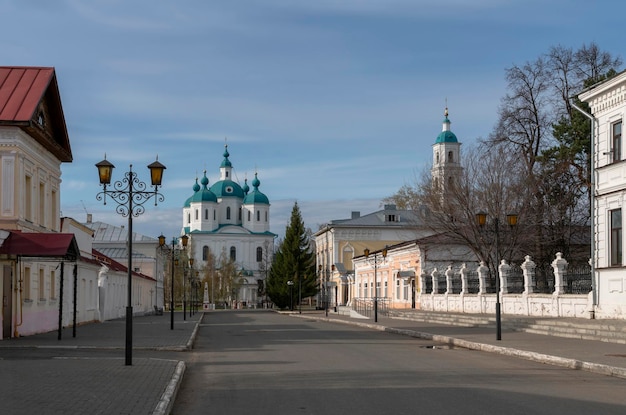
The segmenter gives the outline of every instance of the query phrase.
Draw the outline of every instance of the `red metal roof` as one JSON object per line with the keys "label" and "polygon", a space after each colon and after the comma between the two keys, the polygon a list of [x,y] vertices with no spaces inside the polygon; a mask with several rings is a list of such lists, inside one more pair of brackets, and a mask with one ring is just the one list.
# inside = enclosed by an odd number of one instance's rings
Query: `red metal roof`
{"label": "red metal roof", "polygon": [[71,260],[75,260],[80,256],[78,246],[74,234],[64,233],[25,233],[18,231],[11,231],[9,235],[0,248],[0,254],[33,257],[62,257]]}
{"label": "red metal roof", "polygon": [[7,121],[30,121],[54,75],[54,68],[46,67],[0,67],[0,120]]}
{"label": "red metal roof", "polygon": [[[41,144],[62,162],[72,162],[71,148],[61,102],[55,71],[53,67],[0,67],[0,125],[16,126],[22,129]],[[44,105],[40,105],[43,101]]]}

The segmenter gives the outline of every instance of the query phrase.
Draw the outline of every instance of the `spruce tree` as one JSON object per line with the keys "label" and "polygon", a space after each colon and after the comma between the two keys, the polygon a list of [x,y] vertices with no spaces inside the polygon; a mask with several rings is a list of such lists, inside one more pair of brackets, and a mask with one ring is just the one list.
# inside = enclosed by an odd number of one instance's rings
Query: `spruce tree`
{"label": "spruce tree", "polygon": [[[308,235],[297,202],[293,206],[289,225],[286,228],[284,240],[280,243],[270,270],[266,288],[268,296],[278,308],[288,308],[292,300],[294,307],[298,305],[299,300],[316,295],[318,290],[315,272],[315,256],[311,249]],[[288,281],[293,281],[293,286],[289,286]],[[290,289],[293,296],[290,300]]]}

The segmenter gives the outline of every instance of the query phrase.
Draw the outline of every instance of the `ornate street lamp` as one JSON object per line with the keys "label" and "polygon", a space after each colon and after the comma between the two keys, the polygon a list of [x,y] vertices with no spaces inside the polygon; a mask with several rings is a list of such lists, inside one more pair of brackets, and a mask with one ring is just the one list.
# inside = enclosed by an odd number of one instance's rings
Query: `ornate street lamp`
{"label": "ornate street lamp", "polygon": [[[170,304],[170,310],[171,330],[175,329],[174,328],[174,270],[178,263],[178,258],[176,254],[176,246],[178,243],[178,239],[173,236],[171,243],[170,257],[171,261],[170,267],[171,271]],[[186,234],[179,238],[182,245],[183,251],[187,246],[189,237]],[[158,237],[160,249],[164,249],[166,245],[165,243],[166,237],[162,235]]]}
{"label": "ornate street lamp", "polygon": [[[374,264],[374,321],[377,322],[378,320],[378,294],[377,277],[377,273],[378,257],[377,259],[378,252],[375,252],[374,255],[373,266]],[[384,262],[387,255],[387,247],[385,246],[380,252],[383,258],[381,262]],[[367,262],[371,264],[369,260],[370,250],[367,248],[365,248],[364,253]]]}
{"label": "ornate street lamp", "polygon": [[[499,259],[499,219],[496,215],[493,222],[494,223],[495,243],[495,279],[496,301],[495,309],[496,317],[496,338],[498,341],[502,339],[501,328],[501,313],[500,290]],[[487,213],[483,212],[476,213],[477,224],[482,228],[487,224]],[[507,224],[512,228],[517,225],[518,215],[513,213],[506,215]]]}
{"label": "ornate street lamp", "polygon": [[155,198],[155,203],[164,201],[164,196],[157,191],[162,182],[163,171],[166,167],[157,160],[148,166],[151,177],[151,185],[155,187],[153,191],[146,191],[146,183],[139,180],[136,173],[132,169],[132,163],[122,179],[115,182],[112,189],[106,189],[111,183],[114,165],[106,160],[106,154],[105,159],[96,164],[99,176],[99,180],[103,190],[97,194],[96,199],[107,205],[107,196],[117,204],[116,212],[124,217],[128,217],[128,235],[127,239],[128,259],[127,269],[128,269],[126,321],[125,364],[132,365],[132,318],[133,314],[132,299],[132,264],[133,218],[145,212],[144,203],[153,197]]}

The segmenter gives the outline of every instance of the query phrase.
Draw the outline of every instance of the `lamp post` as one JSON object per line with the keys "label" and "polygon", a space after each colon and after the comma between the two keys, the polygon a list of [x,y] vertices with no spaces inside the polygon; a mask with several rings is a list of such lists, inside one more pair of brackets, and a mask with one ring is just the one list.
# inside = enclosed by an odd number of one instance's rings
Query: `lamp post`
{"label": "lamp post", "polygon": [[286,282],[289,287],[290,291],[290,311],[293,311],[293,287],[294,283],[292,280],[290,280]]}
{"label": "lamp post", "polygon": [[189,258],[189,286],[190,299],[189,310],[189,316],[191,319],[192,313],[192,303],[193,305],[192,294],[193,290],[192,288],[193,268],[194,258]]}
{"label": "lamp post", "polygon": [[[494,223],[495,243],[495,279],[496,301],[495,309],[496,317],[496,338],[499,342],[502,338],[501,329],[501,313],[500,290],[499,259],[499,219],[496,215],[493,222]],[[487,220],[487,213],[483,212],[476,213],[476,219],[479,227],[483,228],[486,224]],[[518,217],[517,214],[506,214],[507,223],[511,228],[517,225],[517,221]]]}
{"label": "lamp post", "polygon": [[[374,252],[374,259],[373,263],[374,267],[374,321],[377,322],[378,320],[378,294],[377,277],[377,273],[378,257],[377,259],[378,252]],[[383,257],[382,262],[384,262],[387,255],[387,246],[380,251]],[[365,248],[364,253],[367,262],[369,262],[369,258],[370,250],[367,248]]]}
{"label": "lamp post", "polygon": [[[173,236],[171,243],[171,247],[170,256],[171,262],[170,266],[171,270],[170,303],[170,321],[171,330],[175,329],[174,328],[174,279],[175,275],[174,270],[176,265],[178,265],[178,259],[176,256],[176,246],[178,243],[178,239]],[[188,235],[183,235],[180,239],[182,245],[182,249],[185,249],[188,243]],[[166,237],[161,234],[158,238],[159,242],[159,246],[163,249],[165,246],[165,241]]]}
{"label": "lamp post", "polygon": [[117,204],[116,213],[128,218],[128,234],[127,239],[128,261],[127,268],[128,272],[127,293],[126,322],[125,365],[132,365],[132,317],[133,313],[132,300],[132,259],[133,217],[145,213],[144,203],[154,197],[156,207],[158,201],[163,202],[165,197],[157,191],[161,185],[163,172],[166,167],[157,160],[148,166],[151,177],[151,185],[155,187],[153,191],[146,191],[146,183],[139,180],[136,173],[132,169],[132,163],[122,179],[114,182],[113,189],[106,189],[111,182],[114,165],[107,160],[105,155],[105,159],[95,165],[99,174],[99,181],[104,189],[96,195],[96,199],[107,205],[107,196]]}

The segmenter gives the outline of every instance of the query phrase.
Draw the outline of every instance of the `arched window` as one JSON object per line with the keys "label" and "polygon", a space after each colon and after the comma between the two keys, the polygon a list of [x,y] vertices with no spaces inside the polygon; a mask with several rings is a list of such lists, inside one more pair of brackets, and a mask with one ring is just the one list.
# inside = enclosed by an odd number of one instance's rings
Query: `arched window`
{"label": "arched window", "polygon": [[242,208],[240,208],[238,212],[238,220],[241,221],[242,219]]}
{"label": "arched window", "polygon": [[207,209],[205,209],[205,220],[208,220],[209,218],[209,210]]}
{"label": "arched window", "polygon": [[209,250],[208,246],[204,245],[202,249],[202,259],[203,261],[207,261],[208,260]]}
{"label": "arched window", "polygon": [[268,222],[268,213],[266,210],[265,215],[265,222]]}
{"label": "arched window", "polygon": [[213,213],[213,219],[215,222],[216,218],[216,211],[214,208]]}
{"label": "arched window", "polygon": [[449,151],[448,154],[448,160],[449,162],[453,162],[454,161],[453,152],[454,151]]}
{"label": "arched window", "polygon": [[198,209],[195,209],[195,220],[198,220],[198,216],[199,214]]}
{"label": "arched window", "polygon": [[191,217],[190,213],[188,213],[187,218],[187,223],[189,224],[191,221]]}
{"label": "arched window", "polygon": [[231,219],[231,208],[229,207],[227,207],[226,212],[226,219],[229,220]]}
{"label": "arched window", "polygon": [[440,161],[439,154],[437,151],[435,154],[436,163],[437,165]]}
{"label": "arched window", "polygon": [[232,246],[230,248],[230,258],[232,261],[236,261],[236,247]]}
{"label": "arched window", "polygon": [[252,221],[251,220],[251,213],[252,212],[248,211],[247,218],[248,222]]}
{"label": "arched window", "polygon": [[256,254],[257,262],[262,262],[263,256],[263,251],[262,247],[257,247]]}
{"label": "arched window", "polygon": [[260,220],[260,212],[261,211],[257,210],[257,216],[256,214],[257,218],[256,219],[258,223]]}

